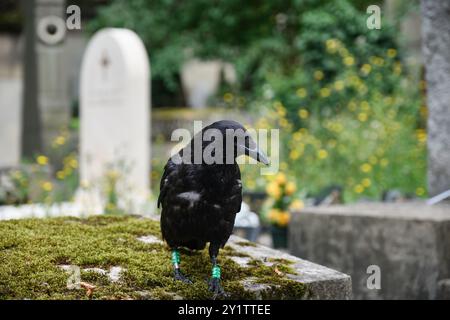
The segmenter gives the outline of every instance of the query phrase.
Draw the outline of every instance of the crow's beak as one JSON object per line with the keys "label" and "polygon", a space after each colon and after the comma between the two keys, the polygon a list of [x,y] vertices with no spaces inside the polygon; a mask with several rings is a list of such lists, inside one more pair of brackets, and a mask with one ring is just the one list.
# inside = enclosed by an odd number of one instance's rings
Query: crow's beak
{"label": "crow's beak", "polygon": [[258,149],[257,154],[257,158],[256,160],[264,164],[265,165],[269,165],[269,160],[265,154],[265,153]]}
{"label": "crow's beak", "polygon": [[254,159],[266,165],[269,165],[269,160],[268,158],[263,151],[262,151],[255,145],[256,146],[252,149],[248,147],[244,147],[245,153],[245,154]]}

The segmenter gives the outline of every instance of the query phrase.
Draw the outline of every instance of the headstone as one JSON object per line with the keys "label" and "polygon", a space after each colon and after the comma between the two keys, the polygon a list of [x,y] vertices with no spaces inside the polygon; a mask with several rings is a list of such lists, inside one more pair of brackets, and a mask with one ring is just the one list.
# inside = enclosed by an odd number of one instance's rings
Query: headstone
{"label": "headstone", "polygon": [[421,0],[422,14],[423,51],[424,55],[427,86],[428,114],[428,184],[429,194],[433,196],[450,189],[450,2],[446,0]]}
{"label": "headstone", "polygon": [[225,82],[232,84],[236,82],[236,72],[233,66],[229,63],[225,63],[219,60],[203,61],[195,59],[186,62],[181,69],[181,79],[188,106],[198,109],[207,107],[208,99],[218,91],[221,80],[221,74],[223,73]]}
{"label": "headstone", "polygon": [[[298,212],[294,212],[289,227],[289,248],[291,253],[299,257],[321,264],[350,275],[352,279],[354,299],[439,299],[445,297],[450,291],[448,285],[450,278],[450,205],[440,204],[429,206],[421,201],[398,203],[361,203],[357,204],[308,207]],[[377,277],[379,277],[379,286],[375,287]]]}
{"label": "headstone", "polygon": [[91,194],[103,194],[104,199],[106,177],[113,173],[117,179],[116,190],[121,197],[120,201],[134,207],[146,199],[149,190],[150,168],[150,141],[149,137],[150,127],[150,69],[146,50],[141,40],[133,31],[125,29],[107,28],[97,32],[90,41],[83,58],[80,79],[80,175],[82,188],[90,190]]}
{"label": "headstone", "polygon": [[21,117],[22,77],[22,68],[20,56],[20,51],[19,38],[14,36],[2,35],[0,38],[0,95],[1,99],[0,108],[0,169],[7,167],[14,167],[18,165],[20,160],[20,139]]}

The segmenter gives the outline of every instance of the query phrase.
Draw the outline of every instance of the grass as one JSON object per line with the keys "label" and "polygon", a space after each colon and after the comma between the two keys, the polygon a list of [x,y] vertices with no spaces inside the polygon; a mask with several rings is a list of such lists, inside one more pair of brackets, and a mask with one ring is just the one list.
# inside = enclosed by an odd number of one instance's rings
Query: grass
{"label": "grass", "polygon": [[[84,289],[67,289],[68,273],[62,269],[60,265],[78,265],[81,269],[81,280],[96,286],[90,299],[172,299],[176,297],[191,299],[210,299],[212,294],[207,290],[207,279],[211,272],[207,249],[199,252],[181,251],[181,266],[183,271],[195,284],[189,285],[173,280],[169,249],[164,244],[158,243],[147,244],[137,240],[138,237],[150,234],[160,238],[159,222],[133,216],[102,215],[83,219],[69,217],[59,218],[0,221],[0,299],[89,299]],[[271,283],[271,290],[263,297],[284,298],[300,298],[307,297],[309,291],[305,285],[279,276],[269,267],[257,264],[248,268],[241,267],[228,257],[243,255],[230,247],[225,247],[218,259],[222,269],[223,284],[231,299],[247,299],[254,298],[253,293],[246,291],[240,281],[251,276],[257,282]],[[107,276],[90,271],[82,271],[86,268],[101,268],[107,270],[113,266],[121,266],[123,271],[119,282],[110,282]]]}

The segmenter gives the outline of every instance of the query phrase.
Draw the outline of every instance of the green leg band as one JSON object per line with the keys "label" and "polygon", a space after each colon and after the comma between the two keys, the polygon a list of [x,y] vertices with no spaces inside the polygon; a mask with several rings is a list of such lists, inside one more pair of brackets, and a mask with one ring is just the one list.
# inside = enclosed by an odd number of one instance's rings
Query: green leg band
{"label": "green leg band", "polygon": [[212,277],[215,278],[219,278],[220,280],[221,274],[221,270],[219,266],[218,265],[214,265],[212,269]]}
{"label": "green leg band", "polygon": [[172,263],[175,268],[178,268],[180,263],[180,255],[178,251],[177,250],[173,250],[172,253],[171,259]]}

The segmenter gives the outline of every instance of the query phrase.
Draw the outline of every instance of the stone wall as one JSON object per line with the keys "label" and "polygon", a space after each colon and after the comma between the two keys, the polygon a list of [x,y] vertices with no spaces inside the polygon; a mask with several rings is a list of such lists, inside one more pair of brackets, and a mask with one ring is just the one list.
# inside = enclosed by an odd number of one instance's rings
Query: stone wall
{"label": "stone wall", "polygon": [[[299,213],[294,213],[289,232],[290,251],[295,255],[349,274],[352,278],[353,288],[353,297],[357,299],[429,299],[444,298],[449,290],[448,286],[450,275],[450,206],[446,205],[427,206],[421,203],[386,204],[377,203],[306,208]],[[366,268],[371,265],[380,266],[381,276],[381,289],[368,289],[367,282],[369,275]]]}

